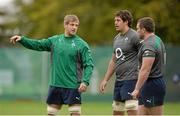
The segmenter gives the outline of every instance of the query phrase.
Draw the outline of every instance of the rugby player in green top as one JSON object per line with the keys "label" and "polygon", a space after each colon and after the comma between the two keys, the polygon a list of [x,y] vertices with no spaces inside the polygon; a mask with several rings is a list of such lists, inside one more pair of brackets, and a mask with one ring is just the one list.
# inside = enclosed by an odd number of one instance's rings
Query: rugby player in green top
{"label": "rugby player in green top", "polygon": [[82,38],[77,35],[76,34],[77,31],[79,26],[79,20],[77,16],[75,15],[66,15],[64,18],[64,34],[57,35],[50,37],[46,39],[36,40],[23,36],[18,36],[16,35],[10,38],[10,42],[15,44],[17,42],[21,43],[23,46],[29,49],[40,51],[47,51],[51,52],[52,62],[51,76],[49,85],[49,89],[47,99],[47,111],[48,115],[56,115],[61,108],[63,104],[65,104],[69,105],[69,111],[71,115],[80,115],[81,113],[81,93],[86,91],[93,69],[93,62],[90,49],[88,45]]}

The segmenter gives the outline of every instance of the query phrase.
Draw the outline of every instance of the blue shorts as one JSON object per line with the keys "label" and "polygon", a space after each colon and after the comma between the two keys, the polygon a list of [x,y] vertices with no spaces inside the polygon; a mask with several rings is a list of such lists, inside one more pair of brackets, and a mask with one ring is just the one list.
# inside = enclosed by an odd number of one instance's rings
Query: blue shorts
{"label": "blue shorts", "polygon": [[150,78],[148,79],[142,88],[139,99],[139,105],[144,105],[146,107],[151,107],[163,105],[164,101],[164,99],[166,92],[166,85],[164,80],[161,76],[161,78],[153,78],[155,79]]}
{"label": "blue shorts", "polygon": [[55,104],[57,105],[66,104],[70,105],[75,104],[81,104],[81,93],[78,92],[78,89],[74,89],[66,88],[56,87],[50,86],[48,93],[47,102],[46,100],[47,104]]}
{"label": "blue shorts", "polygon": [[117,81],[115,82],[114,93],[114,100],[116,101],[125,102],[123,101],[128,100],[132,99],[132,96],[129,94],[134,90],[137,80],[127,80],[125,81]]}

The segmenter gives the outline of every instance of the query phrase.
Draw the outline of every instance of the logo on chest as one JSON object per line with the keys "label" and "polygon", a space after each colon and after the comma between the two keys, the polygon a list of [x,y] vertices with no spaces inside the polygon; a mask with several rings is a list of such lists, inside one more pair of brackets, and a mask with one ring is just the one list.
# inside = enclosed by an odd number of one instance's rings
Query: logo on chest
{"label": "logo on chest", "polygon": [[125,37],[124,41],[125,40],[126,43],[129,39],[128,38],[128,37]]}
{"label": "logo on chest", "polygon": [[116,58],[119,59],[120,57],[121,60],[125,60],[125,55],[123,55],[123,53],[121,49],[122,48],[116,48],[115,53],[116,54]]}
{"label": "logo on chest", "polygon": [[71,46],[74,47],[76,46],[75,42],[73,41],[72,40]]}

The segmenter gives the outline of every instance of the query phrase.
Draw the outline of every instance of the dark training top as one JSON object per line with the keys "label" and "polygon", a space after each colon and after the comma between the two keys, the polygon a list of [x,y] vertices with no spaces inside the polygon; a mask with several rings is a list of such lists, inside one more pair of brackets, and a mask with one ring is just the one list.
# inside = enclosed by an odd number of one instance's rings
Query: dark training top
{"label": "dark training top", "polygon": [[155,60],[151,69],[151,71],[149,75],[149,78],[155,78],[162,77],[164,75],[164,71],[166,62],[166,52],[165,47],[162,41],[159,37],[155,35],[151,35],[150,37],[143,41],[143,42],[138,54],[139,58],[139,64],[140,62],[139,66],[141,67],[142,63],[142,58],[147,57],[154,57],[155,59]]}
{"label": "dark training top", "polygon": [[119,33],[114,39],[114,44],[113,46],[115,55],[117,60],[116,61],[116,80],[119,81],[130,80],[134,80],[138,78],[138,56],[137,58],[138,51],[140,47],[141,46],[139,37],[136,31],[130,28],[125,34],[123,34]]}

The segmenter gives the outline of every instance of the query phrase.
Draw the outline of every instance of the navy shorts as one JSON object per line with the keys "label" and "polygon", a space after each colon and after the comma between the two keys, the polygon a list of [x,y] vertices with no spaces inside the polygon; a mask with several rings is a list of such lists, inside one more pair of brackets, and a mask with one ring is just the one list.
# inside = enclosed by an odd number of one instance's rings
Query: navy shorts
{"label": "navy shorts", "polygon": [[78,92],[78,89],[72,89],[68,88],[56,87],[50,86],[48,93],[47,102],[46,100],[47,104],[55,104],[57,105],[66,104],[70,105],[75,104],[81,104],[81,93]]}
{"label": "navy shorts", "polygon": [[139,99],[139,105],[144,105],[146,107],[151,107],[163,105],[164,101],[164,99],[166,92],[166,85],[164,80],[161,76],[161,78],[153,78],[155,79],[150,78],[148,79],[142,88]]}
{"label": "navy shorts", "polygon": [[130,95],[133,90],[134,90],[137,80],[128,80],[124,81],[117,81],[115,82],[114,93],[114,99],[115,101],[119,101],[124,102],[125,100],[129,100],[132,99],[132,96]]}

